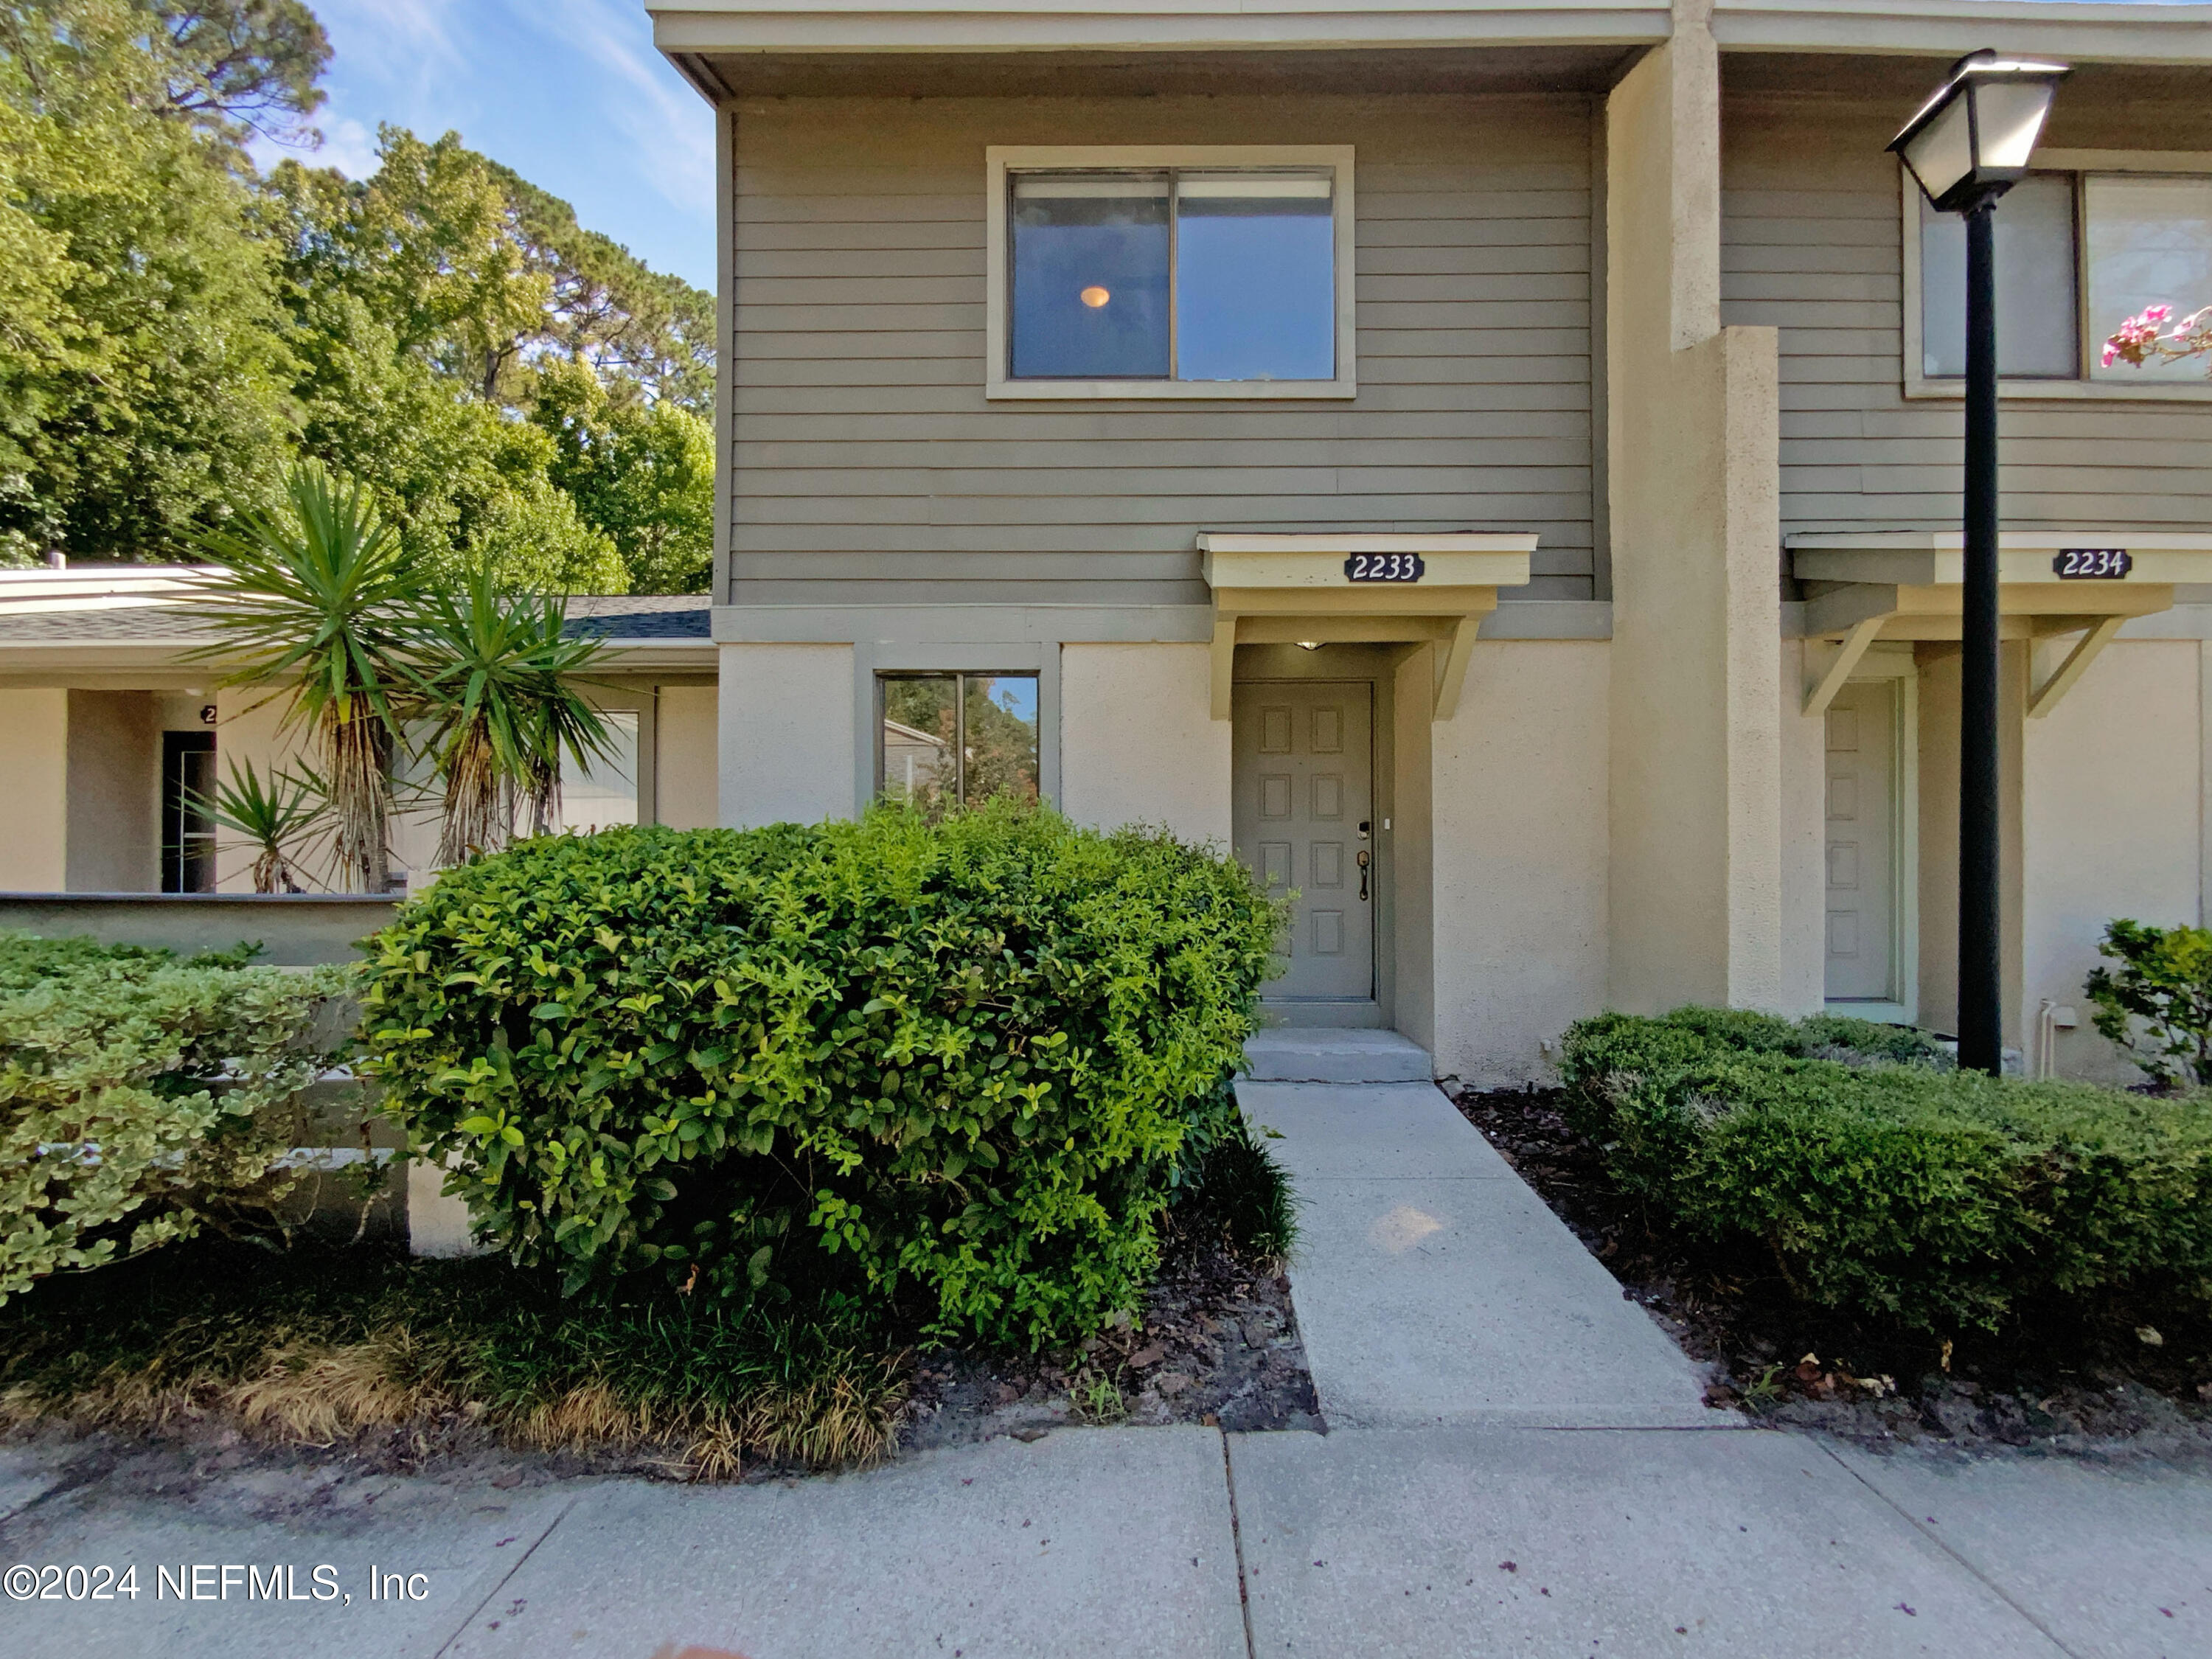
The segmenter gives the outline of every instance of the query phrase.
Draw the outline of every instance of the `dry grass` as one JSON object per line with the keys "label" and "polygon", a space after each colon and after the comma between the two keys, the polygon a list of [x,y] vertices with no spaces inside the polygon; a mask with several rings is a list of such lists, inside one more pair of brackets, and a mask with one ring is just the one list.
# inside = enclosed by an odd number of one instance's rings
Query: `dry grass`
{"label": "dry grass", "polygon": [[630,1451],[671,1474],[705,1480],[734,1478],[751,1461],[830,1467],[873,1462],[894,1450],[908,1388],[906,1358],[804,1318],[724,1317],[685,1305],[575,1306],[524,1288],[501,1264],[382,1262],[364,1289],[356,1254],[342,1277],[310,1261],[228,1260],[206,1271],[228,1246],[189,1247],[80,1279],[51,1281],[0,1310],[0,1428],[36,1422],[122,1431],[159,1431],[214,1418],[265,1441],[323,1446],[362,1435],[473,1424],[510,1444],[542,1451]]}

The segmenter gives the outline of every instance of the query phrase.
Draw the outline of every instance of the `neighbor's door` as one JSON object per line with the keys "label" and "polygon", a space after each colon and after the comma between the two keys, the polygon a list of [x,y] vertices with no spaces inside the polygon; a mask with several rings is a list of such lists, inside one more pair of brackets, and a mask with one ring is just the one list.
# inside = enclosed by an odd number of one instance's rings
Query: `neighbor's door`
{"label": "neighbor's door", "polygon": [[1896,685],[1887,681],[1847,684],[1827,709],[1826,747],[1826,998],[1834,1000],[1893,1001],[1899,996],[1894,964],[1899,908],[1893,845],[1897,825],[1896,773]]}
{"label": "neighbor's door", "polygon": [[1289,970],[1265,989],[1269,1002],[1370,1001],[1376,996],[1372,801],[1373,686],[1366,682],[1295,682],[1240,683],[1233,691],[1233,834],[1237,853],[1277,897],[1293,890],[1299,895],[1284,946]]}
{"label": "neighbor's door", "polygon": [[216,742],[214,732],[171,731],[164,732],[161,780],[161,884],[166,892],[211,892],[216,890],[216,827],[206,807],[216,787]]}

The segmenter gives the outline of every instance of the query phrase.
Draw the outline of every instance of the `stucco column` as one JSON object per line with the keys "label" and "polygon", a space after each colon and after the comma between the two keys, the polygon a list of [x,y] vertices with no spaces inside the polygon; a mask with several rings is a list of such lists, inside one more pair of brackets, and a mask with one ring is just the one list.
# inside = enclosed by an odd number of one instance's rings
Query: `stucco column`
{"label": "stucco column", "polygon": [[1690,1000],[1771,1007],[1782,1002],[1778,400],[1775,331],[1720,325],[1720,95],[1718,56],[1709,27],[1711,0],[1676,0],[1674,39],[1644,58],[1612,94],[1606,106],[1609,499],[1613,616],[1610,757],[1609,1000],[1624,1010],[1652,1011]]}
{"label": "stucco column", "polygon": [[11,814],[9,834],[0,839],[0,890],[41,892],[65,890],[68,811],[69,691],[58,688],[0,689],[0,789],[5,792]]}

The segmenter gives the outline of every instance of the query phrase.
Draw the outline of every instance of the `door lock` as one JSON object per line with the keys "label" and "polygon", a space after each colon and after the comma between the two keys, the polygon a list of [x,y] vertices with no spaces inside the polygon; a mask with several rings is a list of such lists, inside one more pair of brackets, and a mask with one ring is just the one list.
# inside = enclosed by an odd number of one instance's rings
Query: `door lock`
{"label": "door lock", "polygon": [[1362,848],[1357,853],[1356,860],[1360,875],[1359,896],[1363,902],[1369,900],[1369,872],[1370,861],[1370,854],[1367,849]]}

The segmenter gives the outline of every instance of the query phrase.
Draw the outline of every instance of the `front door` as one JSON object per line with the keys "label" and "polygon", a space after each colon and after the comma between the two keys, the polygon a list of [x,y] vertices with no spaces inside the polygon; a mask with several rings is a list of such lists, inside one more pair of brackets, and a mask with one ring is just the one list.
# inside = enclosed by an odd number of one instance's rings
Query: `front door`
{"label": "front door", "polygon": [[1898,913],[1894,847],[1896,819],[1896,691],[1893,681],[1848,683],[1826,711],[1826,997],[1831,1000],[1894,1001],[1899,996],[1894,963]]}
{"label": "front door", "polygon": [[1255,872],[1273,896],[1297,894],[1283,947],[1288,971],[1266,988],[1268,1002],[1321,1004],[1372,1001],[1376,996],[1372,799],[1373,685],[1366,682],[1288,681],[1239,683],[1233,690],[1233,835],[1237,856]]}

